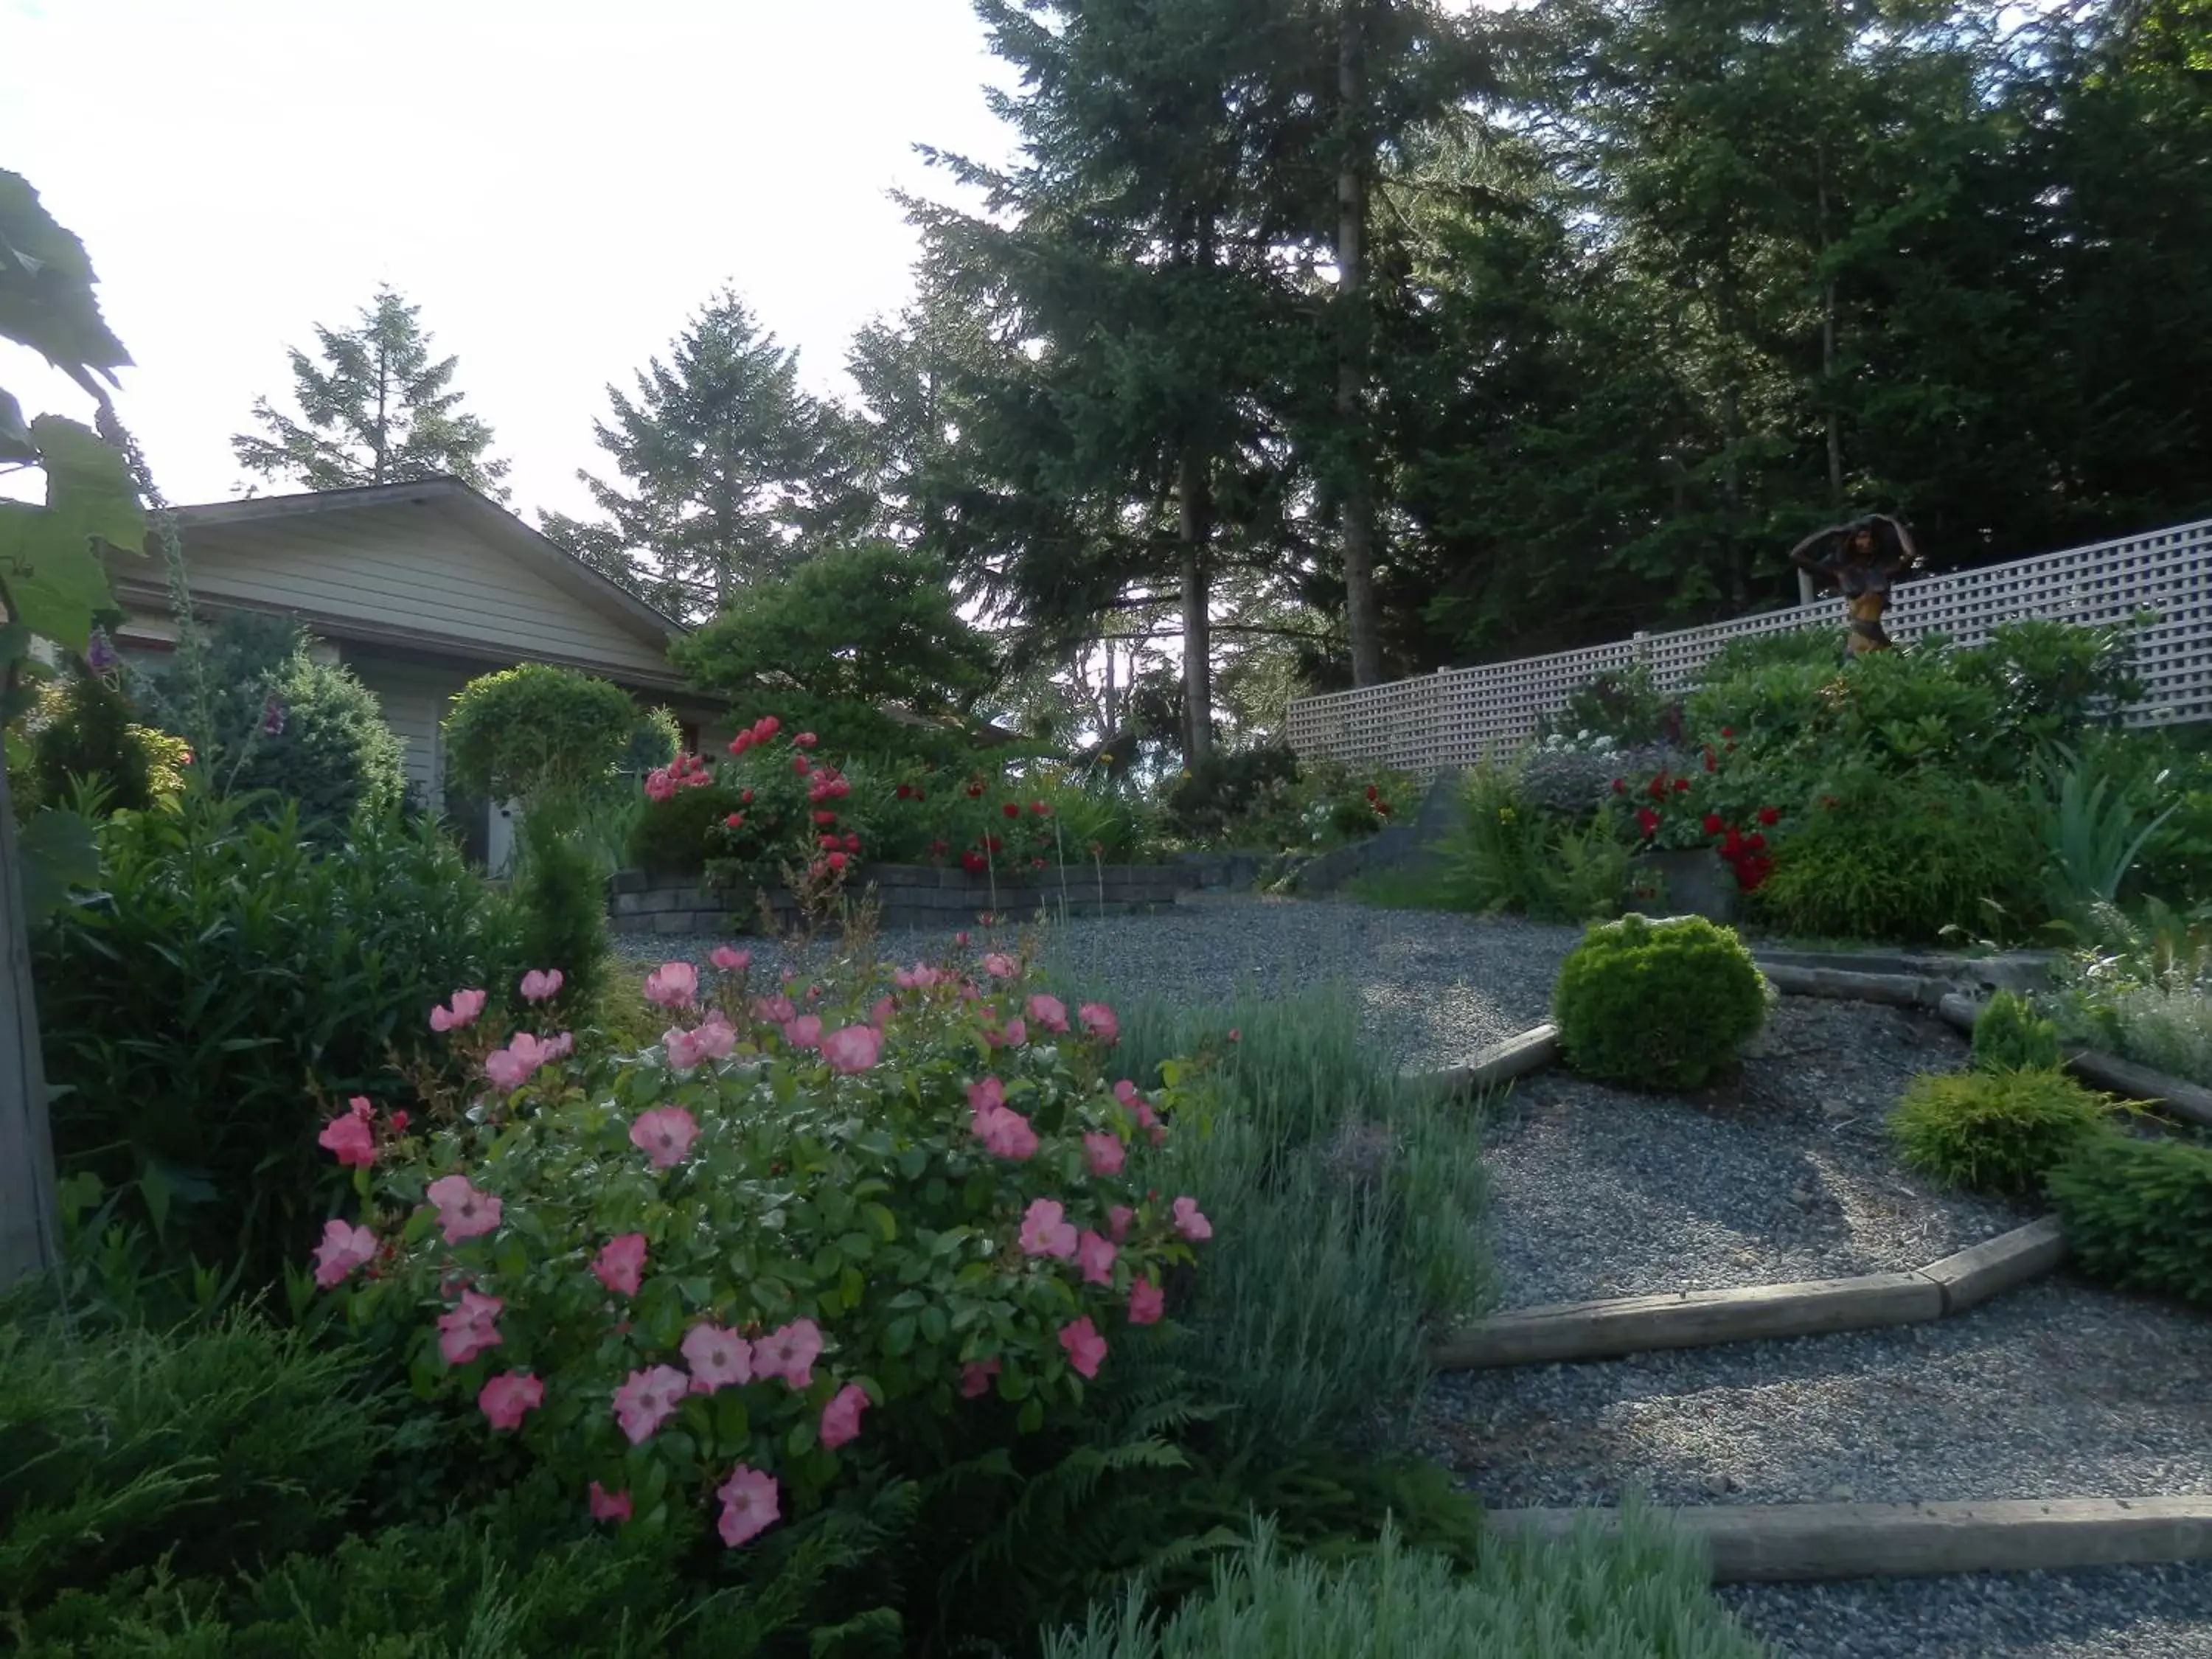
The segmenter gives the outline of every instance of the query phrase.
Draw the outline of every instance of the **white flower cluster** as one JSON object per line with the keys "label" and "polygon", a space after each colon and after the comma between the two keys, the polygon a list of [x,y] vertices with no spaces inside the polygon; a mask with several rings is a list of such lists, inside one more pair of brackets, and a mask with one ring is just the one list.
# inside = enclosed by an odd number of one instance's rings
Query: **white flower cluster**
{"label": "white flower cluster", "polygon": [[1575,754],[1608,755],[1619,752],[1619,746],[1611,735],[1595,733],[1585,728],[1570,736],[1565,733],[1553,733],[1533,744],[1530,753],[1536,756],[1554,756]]}
{"label": "white flower cluster", "polygon": [[1304,822],[1310,830],[1310,842],[1317,845],[1326,838],[1329,821],[1333,810],[1332,804],[1326,800],[1320,800],[1310,805],[1303,814]]}

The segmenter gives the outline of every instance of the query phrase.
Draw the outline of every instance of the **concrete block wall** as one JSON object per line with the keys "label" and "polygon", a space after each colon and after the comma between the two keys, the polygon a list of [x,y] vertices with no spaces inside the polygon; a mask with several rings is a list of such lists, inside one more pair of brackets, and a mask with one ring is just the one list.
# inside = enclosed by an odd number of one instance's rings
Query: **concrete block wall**
{"label": "concrete block wall", "polygon": [[[989,879],[957,868],[892,865],[863,865],[848,883],[847,891],[855,898],[872,887],[883,928],[961,927],[989,909],[1008,921],[1025,921],[1042,910],[1053,917],[1145,914],[1173,907],[1181,893],[1203,890],[1226,890],[1251,886],[1257,860],[1240,854],[1198,854],[1170,864],[1070,868],[1063,882],[1057,870],[1015,878],[1002,872],[994,890]],[[708,889],[697,878],[653,878],[633,869],[615,876],[610,902],[611,928],[619,934],[672,934],[750,933],[760,927],[758,897],[754,891]],[[790,893],[778,888],[768,896],[781,923],[794,917]]]}

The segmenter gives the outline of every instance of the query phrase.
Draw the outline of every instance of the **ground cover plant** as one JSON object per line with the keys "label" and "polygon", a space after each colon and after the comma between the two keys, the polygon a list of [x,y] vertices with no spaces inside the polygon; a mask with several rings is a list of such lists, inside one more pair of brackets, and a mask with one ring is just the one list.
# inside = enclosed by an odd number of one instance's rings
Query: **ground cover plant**
{"label": "ground cover plant", "polygon": [[2091,1140],[2052,1170],[2047,1186],[2073,1255],[2085,1273],[2124,1289],[2165,1295],[2212,1307],[2212,1147],[2178,1139],[2135,1139],[2108,1133]]}
{"label": "ground cover plant", "polygon": [[2039,1194],[2046,1176],[2112,1126],[2115,1104],[2054,1067],[2009,1068],[1925,1075],[1914,1079],[1887,1121],[1889,1132],[1905,1165],[1945,1182],[1972,1189],[2027,1198]]}

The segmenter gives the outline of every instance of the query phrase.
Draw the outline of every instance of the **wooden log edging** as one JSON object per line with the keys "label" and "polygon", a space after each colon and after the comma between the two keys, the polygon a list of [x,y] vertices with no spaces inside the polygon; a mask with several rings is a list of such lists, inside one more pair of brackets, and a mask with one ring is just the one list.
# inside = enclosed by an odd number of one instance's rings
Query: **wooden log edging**
{"label": "wooden log edging", "polygon": [[[2178,1118],[2212,1128],[2212,1090],[2160,1073],[2147,1066],[2093,1050],[2080,1049],[2065,1054],[2063,1063],[2070,1073],[2093,1086],[2131,1099],[2160,1105]],[[1937,1007],[1943,1018],[1970,1034],[1983,1005],[1973,997],[1955,994],[1942,997]]]}
{"label": "wooden log edging", "polygon": [[[1715,1582],[1787,1582],[2167,1564],[2212,1559],[2212,1494],[2166,1498],[2038,1499],[1900,1504],[1715,1504],[1656,1510],[1652,1513],[1698,1535],[1706,1547]],[[1618,1510],[1535,1508],[1490,1511],[1485,1521],[1492,1530],[1565,1539],[1584,1516],[1594,1516],[1601,1532],[1618,1529]]]}
{"label": "wooden log edging", "polygon": [[2046,1217],[1917,1270],[1831,1279],[1602,1299],[1509,1310],[1437,1341],[1430,1351],[1431,1364],[1439,1370],[1465,1370],[1613,1358],[1652,1351],[1837,1333],[1929,1322],[1966,1309],[2053,1269],[2063,1257],[2064,1242],[2057,1218]]}
{"label": "wooden log edging", "polygon": [[1557,1027],[1547,1023],[1481,1051],[1470,1065],[1435,1073],[1414,1074],[1413,1085],[1430,1097],[1446,1101],[1469,1096],[1545,1068],[1559,1059],[1561,1051]]}

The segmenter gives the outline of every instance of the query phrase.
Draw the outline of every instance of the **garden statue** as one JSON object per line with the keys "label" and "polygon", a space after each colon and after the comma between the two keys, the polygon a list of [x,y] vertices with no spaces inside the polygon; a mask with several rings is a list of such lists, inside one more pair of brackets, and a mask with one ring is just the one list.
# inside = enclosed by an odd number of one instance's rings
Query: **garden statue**
{"label": "garden statue", "polygon": [[1849,656],[1889,648],[1892,643],[1881,625],[1893,584],[1917,562],[1917,550],[1910,532],[1899,520],[1885,514],[1872,514],[1813,533],[1791,550],[1789,557],[1800,569],[1835,580],[1845,599],[1850,619]]}

